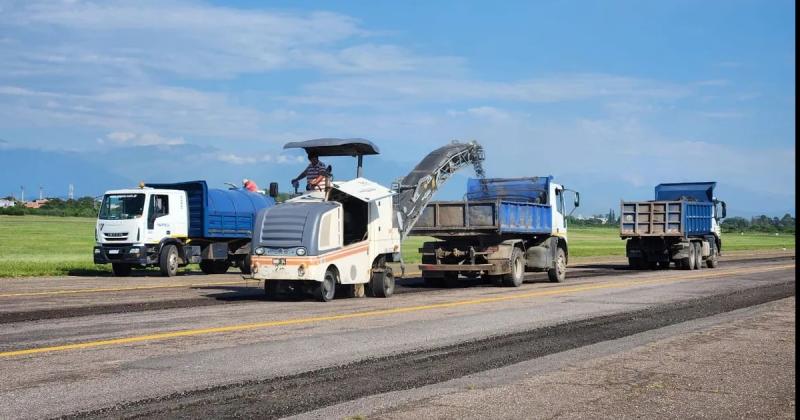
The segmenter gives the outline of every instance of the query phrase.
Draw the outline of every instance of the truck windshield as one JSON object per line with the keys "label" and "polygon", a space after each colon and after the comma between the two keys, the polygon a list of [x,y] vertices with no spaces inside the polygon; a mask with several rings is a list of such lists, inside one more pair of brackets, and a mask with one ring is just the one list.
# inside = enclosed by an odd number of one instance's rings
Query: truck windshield
{"label": "truck windshield", "polygon": [[145,194],[110,194],[104,196],[99,216],[100,219],[111,220],[132,219],[141,216],[143,213],[145,198]]}

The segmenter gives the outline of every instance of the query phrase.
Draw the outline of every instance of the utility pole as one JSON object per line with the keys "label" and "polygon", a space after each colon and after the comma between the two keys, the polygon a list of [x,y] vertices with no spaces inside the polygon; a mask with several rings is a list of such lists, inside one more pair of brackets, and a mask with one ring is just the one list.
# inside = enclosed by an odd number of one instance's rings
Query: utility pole
{"label": "utility pole", "polygon": [[19,201],[25,202],[24,190],[24,186],[20,186],[21,192],[21,200]]}
{"label": "utility pole", "polygon": [[69,184],[68,194],[68,198],[69,200],[73,200],[74,198],[74,186],[73,184]]}
{"label": "utility pole", "polygon": [[39,188],[39,200],[43,200],[43,186],[40,185]]}

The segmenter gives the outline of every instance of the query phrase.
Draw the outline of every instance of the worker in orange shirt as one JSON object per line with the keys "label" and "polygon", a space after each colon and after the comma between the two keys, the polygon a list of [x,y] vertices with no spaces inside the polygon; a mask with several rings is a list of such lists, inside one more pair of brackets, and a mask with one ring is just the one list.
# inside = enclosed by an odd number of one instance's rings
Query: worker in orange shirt
{"label": "worker in orange shirt", "polygon": [[243,188],[251,192],[256,192],[258,191],[258,187],[255,182],[246,178],[242,180],[243,186]]}

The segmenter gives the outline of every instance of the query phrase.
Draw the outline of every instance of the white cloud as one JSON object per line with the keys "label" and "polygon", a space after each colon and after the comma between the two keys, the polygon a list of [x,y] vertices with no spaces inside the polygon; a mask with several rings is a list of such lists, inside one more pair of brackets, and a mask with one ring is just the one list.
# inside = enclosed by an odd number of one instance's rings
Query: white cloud
{"label": "white cloud", "polygon": [[98,139],[98,143],[103,144],[108,144],[120,146],[169,146],[186,144],[185,140],[181,137],[169,138],[153,133],[147,133],[139,134],[123,131],[114,131],[106,135],[105,138]]}
{"label": "white cloud", "polygon": [[243,155],[231,153],[224,153],[222,154],[214,155],[214,159],[224,162],[236,165],[247,165],[265,163],[290,164],[304,163],[305,161],[304,157],[289,156],[280,154],[276,155],[267,154],[249,155]]}

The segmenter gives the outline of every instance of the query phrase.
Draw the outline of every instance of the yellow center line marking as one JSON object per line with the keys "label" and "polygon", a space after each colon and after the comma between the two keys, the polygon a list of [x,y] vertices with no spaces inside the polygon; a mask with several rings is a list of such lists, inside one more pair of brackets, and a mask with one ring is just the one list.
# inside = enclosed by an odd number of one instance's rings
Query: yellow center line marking
{"label": "yellow center line marking", "polygon": [[210,286],[219,286],[241,284],[245,283],[244,279],[237,281],[189,284],[174,284],[159,285],[139,286],[108,288],[96,288],[55,290],[36,292],[23,292],[0,294],[0,298],[5,297],[19,297],[38,296],[61,295],[73,294],[106,292],[125,291],[148,290],[157,289],[180,288],[190,288]]}
{"label": "yellow center line marking", "polygon": [[685,280],[706,279],[727,276],[783,270],[790,268],[794,270],[795,264],[770,267],[760,267],[728,271],[717,270],[713,272],[707,271],[700,273],[670,276],[638,281],[622,281],[579,286],[569,286],[561,288],[466,300],[432,304],[322,316],[271,321],[206,328],[181,330],[144,335],[52,346],[0,352],[0,357],[8,357],[109,346],[175,338],[231,332],[237,332],[274,327],[358,318],[362,318],[423,311],[514,300],[604,289],[620,288],[654,284]]}

